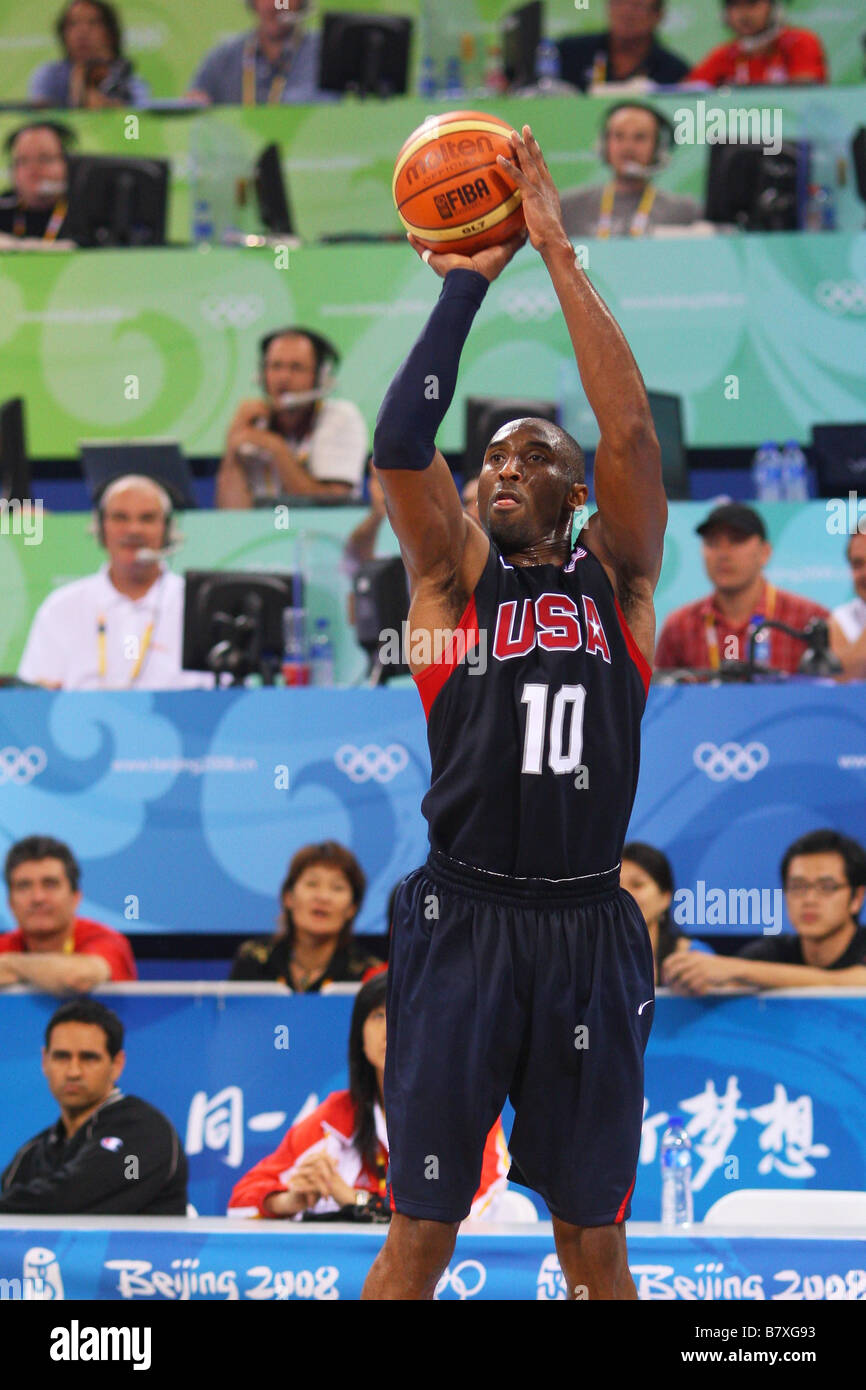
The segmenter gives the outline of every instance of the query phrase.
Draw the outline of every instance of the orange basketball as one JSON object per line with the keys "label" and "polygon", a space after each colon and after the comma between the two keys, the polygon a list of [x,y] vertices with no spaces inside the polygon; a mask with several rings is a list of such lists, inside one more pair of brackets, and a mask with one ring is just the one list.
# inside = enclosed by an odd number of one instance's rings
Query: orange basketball
{"label": "orange basketball", "polygon": [[395,203],[404,227],[434,252],[470,254],[508,240],[525,226],[520,190],[495,160],[500,153],[511,159],[509,136],[512,128],[507,122],[484,112],[456,111],[430,117],[405,141],[396,160],[392,188]]}

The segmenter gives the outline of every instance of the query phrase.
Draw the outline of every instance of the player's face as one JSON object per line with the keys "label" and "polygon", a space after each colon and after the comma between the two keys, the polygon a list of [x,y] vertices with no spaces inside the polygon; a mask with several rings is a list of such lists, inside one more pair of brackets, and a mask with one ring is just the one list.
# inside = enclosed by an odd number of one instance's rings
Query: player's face
{"label": "player's face", "polygon": [[291,912],[296,930],[318,938],[337,937],[356,912],[350,883],[342,870],[324,864],[308,866],[299,877],[293,888],[285,894],[284,903]]}
{"label": "player's face", "polygon": [[[32,208],[51,207],[58,197],[58,185],[66,185],[66,165],[60,141],[56,133],[45,127],[25,131],[15,140],[12,153],[13,178],[17,197],[26,209]],[[43,191],[44,185],[51,185],[48,192]]]}
{"label": "player's face", "polygon": [[104,509],[104,540],[112,565],[125,569],[135,565],[137,552],[143,549],[159,550],[164,542],[165,519],[159,494],[147,486],[133,485],[114,494]]}
{"label": "player's face", "polygon": [[71,1114],[84,1112],[102,1103],[111,1091],[124,1066],[125,1057],[122,1051],[112,1059],[108,1052],[105,1032],[99,1025],[73,1021],[58,1024],[52,1029],[48,1046],[42,1050],[42,1068],[53,1096],[63,1110]]}
{"label": "player's face", "polygon": [[24,933],[29,950],[38,952],[58,949],[73,923],[82,894],[72,889],[64,864],[60,859],[50,857],[41,860],[25,861],[12,870],[8,895],[10,908],[20,930]]}
{"label": "player's face", "polygon": [[265,366],[265,391],[276,406],[282,394],[308,391],[314,389],[316,378],[316,359],[314,349],[309,339],[301,335],[289,335],[275,340],[269,345]]}
{"label": "player's face", "polygon": [[823,852],[793,857],[788,867],[785,889],[788,914],[796,932],[805,939],[820,941],[848,925],[852,915],[858,912],[863,900],[864,891],[862,887],[853,893],[847,879],[844,859],[837,852]]}
{"label": "player's face", "polygon": [[725,9],[725,19],[738,38],[748,38],[760,33],[769,26],[773,4],[773,0],[730,0]]}
{"label": "player's face", "polygon": [[[524,549],[552,536],[573,509],[574,490],[561,464],[557,432],[545,421],[532,419],[511,422],[498,431],[487,448],[478,481],[477,503],[479,519],[494,541],[507,554]],[[585,500],[586,487],[574,506]]]}
{"label": "player's face", "polygon": [[607,124],[606,149],[608,162],[616,174],[622,174],[628,165],[637,164],[646,167],[652,164],[656,150],[657,136],[657,122],[649,112],[632,109],[624,109],[613,114]]}
{"label": "player's face", "polygon": [[771,547],[757,535],[745,536],[740,532],[725,526],[715,526],[703,536],[704,561],[707,574],[715,589],[724,593],[735,593],[752,585],[760,574],[770,555]]}
{"label": "player's face", "polygon": [[612,34],[618,39],[636,39],[649,37],[660,21],[660,16],[657,0],[608,0],[609,29]]}
{"label": "player's face", "polygon": [[386,1047],[386,1014],[385,1005],[383,1004],[371,1011],[364,1023],[362,1033],[364,1055],[376,1071],[384,1071]]}
{"label": "player's face", "polygon": [[620,878],[621,886],[635,899],[648,926],[657,921],[670,905],[672,898],[671,892],[663,892],[653,878],[636,863],[623,858],[621,866]]}
{"label": "player's face", "polygon": [[856,593],[861,599],[866,600],[866,535],[858,533],[851,538],[849,549],[849,563]]}

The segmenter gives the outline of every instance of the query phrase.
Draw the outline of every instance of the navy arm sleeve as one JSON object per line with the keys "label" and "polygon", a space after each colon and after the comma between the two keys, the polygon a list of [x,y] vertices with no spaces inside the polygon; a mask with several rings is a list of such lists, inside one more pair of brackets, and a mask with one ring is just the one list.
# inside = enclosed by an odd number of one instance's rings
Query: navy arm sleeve
{"label": "navy arm sleeve", "polygon": [[423,331],[391,383],[378,415],[373,445],[374,463],[377,469],[409,469],[419,471],[429,467],[435,454],[435,435],[451,403],[456,385],[460,356],[474,319],[489,286],[487,278],[475,270],[455,269],[447,274],[438,300]]}

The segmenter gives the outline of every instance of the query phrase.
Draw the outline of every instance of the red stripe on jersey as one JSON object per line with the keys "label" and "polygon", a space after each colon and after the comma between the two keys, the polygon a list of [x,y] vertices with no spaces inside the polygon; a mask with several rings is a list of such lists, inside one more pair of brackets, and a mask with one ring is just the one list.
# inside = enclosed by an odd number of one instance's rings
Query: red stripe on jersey
{"label": "red stripe on jersey", "polygon": [[624,1214],[633,1191],[636,1180],[636,1173],[625,1197],[622,1202],[614,1219],[614,1224],[619,1223],[624,1219]]}
{"label": "red stripe on jersey", "polygon": [[434,702],[452,672],[479,642],[479,633],[474,594],[470,599],[445,651],[439,661],[433,663],[413,676],[424,706],[425,715],[428,719]]}
{"label": "red stripe on jersey", "polygon": [[628,650],[638,669],[647,697],[652,674],[652,670],[636,643],[617,599],[615,598],[615,608]]}

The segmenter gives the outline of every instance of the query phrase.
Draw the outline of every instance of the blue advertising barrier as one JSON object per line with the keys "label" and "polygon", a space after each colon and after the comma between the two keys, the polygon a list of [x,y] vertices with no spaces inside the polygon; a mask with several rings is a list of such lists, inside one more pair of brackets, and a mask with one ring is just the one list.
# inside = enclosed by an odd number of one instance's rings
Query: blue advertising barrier
{"label": "blue advertising barrier", "polygon": [[[384,1228],[306,1227],[265,1221],[243,1230],[234,1221],[188,1222],[145,1218],[98,1221],[0,1218],[0,1298],[145,1301],[317,1301],[356,1300],[384,1236]],[[656,1226],[629,1226],[629,1259],[639,1298],[651,1301],[863,1301],[866,1297],[864,1232],[750,1235],[697,1227],[689,1235],[671,1234]],[[565,1288],[548,1222],[518,1233],[513,1226],[463,1232],[434,1296],[442,1301],[565,1300]],[[745,1315],[736,1345],[746,1348],[757,1334]],[[752,1356],[725,1351],[724,1359],[749,1361]],[[788,1350],[810,1344],[788,1340]]]}
{"label": "blue advertising barrier", "polygon": [[[369,878],[369,891],[356,925],[360,931],[383,932],[386,900],[392,885],[427,857],[427,836],[419,805],[430,780],[425,721],[415,690],[194,691],[180,694],[3,692],[0,708],[0,850],[37,829],[68,841],[83,864],[83,913],[129,934],[177,932],[269,934],[276,925],[278,890],[291,854],[304,843],[335,837],[355,851]],[[846,686],[793,681],[782,686],[742,688],[652,688],[645,716],[641,775],[629,834],[669,851],[682,895],[674,912],[683,931],[698,934],[778,932],[787,926],[778,876],[779,859],[793,838],[826,824],[866,841],[866,704],[861,683]],[[587,768],[589,791],[604,776],[604,768]],[[7,909],[0,927],[14,926]]]}
{"label": "blue advertising barrier", "polygon": [[[866,1190],[866,995],[847,991],[823,994],[717,997],[691,1001],[660,994],[647,1055],[643,1133],[631,1216],[634,1221],[657,1221],[660,1212],[659,1141],[669,1114],[682,1113],[692,1139],[695,1218],[700,1221],[718,1199],[741,1188]],[[236,1180],[276,1146],[301,1109],[347,1085],[346,1051],[352,998],[339,995],[320,998],[277,992],[251,993],[251,986],[200,986],[158,993],[155,986],[114,986],[99,992],[127,1026],[127,1063],[120,1087],[157,1105],[174,1123],[190,1159],[189,1197],[200,1216],[223,1216]],[[0,998],[0,1095],[3,1117],[0,1166],[4,1168],[20,1145],[57,1118],[57,1108],[40,1073],[39,1050],[45,1025],[57,1001],[23,991]]]}

